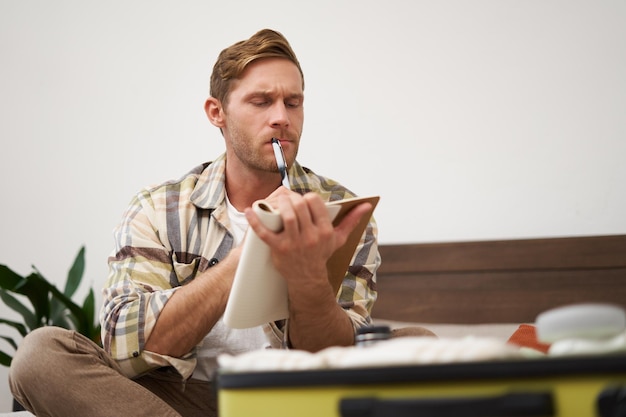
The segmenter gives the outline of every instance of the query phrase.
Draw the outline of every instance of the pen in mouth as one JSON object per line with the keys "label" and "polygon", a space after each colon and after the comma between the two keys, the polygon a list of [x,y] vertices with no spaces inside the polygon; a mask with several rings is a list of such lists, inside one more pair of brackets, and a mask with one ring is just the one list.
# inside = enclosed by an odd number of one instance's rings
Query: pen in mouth
{"label": "pen in mouth", "polygon": [[287,174],[287,165],[283,150],[280,141],[276,138],[272,138],[271,141],[273,147],[275,158],[277,163],[278,169],[281,175],[282,185],[289,189],[290,189],[290,185],[289,180]]}

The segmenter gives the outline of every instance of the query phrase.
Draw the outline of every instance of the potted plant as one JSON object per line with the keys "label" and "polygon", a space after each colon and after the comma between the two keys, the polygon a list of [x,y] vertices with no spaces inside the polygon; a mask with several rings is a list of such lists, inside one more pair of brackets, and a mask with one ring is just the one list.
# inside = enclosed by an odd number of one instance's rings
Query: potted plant
{"label": "potted plant", "polygon": [[[57,326],[74,330],[86,336],[100,345],[100,327],[96,315],[94,291],[90,289],[82,304],[77,304],[72,298],[80,285],[84,274],[85,262],[84,258],[85,250],[84,245],[79,251],[68,273],[64,290],[60,291],[56,286],[48,281],[34,265],[31,273],[25,276],[21,276],[5,265],[0,265],[0,298],[4,304],[19,314],[22,318],[22,322],[0,318],[0,324],[5,324],[14,329],[23,337],[36,328],[47,326]],[[0,349],[0,365],[10,366],[12,359],[12,355]],[[12,336],[1,335],[0,338],[6,341],[16,351],[18,344]]]}

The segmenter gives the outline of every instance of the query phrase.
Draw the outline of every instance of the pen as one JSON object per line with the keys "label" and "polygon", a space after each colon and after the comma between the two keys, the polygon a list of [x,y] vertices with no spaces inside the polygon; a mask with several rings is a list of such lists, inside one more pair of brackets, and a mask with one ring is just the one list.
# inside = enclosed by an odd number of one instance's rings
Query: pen
{"label": "pen", "polygon": [[289,189],[290,189],[290,185],[289,180],[287,174],[287,165],[282,147],[279,140],[276,138],[272,138],[271,140],[278,168],[281,175],[282,185]]}

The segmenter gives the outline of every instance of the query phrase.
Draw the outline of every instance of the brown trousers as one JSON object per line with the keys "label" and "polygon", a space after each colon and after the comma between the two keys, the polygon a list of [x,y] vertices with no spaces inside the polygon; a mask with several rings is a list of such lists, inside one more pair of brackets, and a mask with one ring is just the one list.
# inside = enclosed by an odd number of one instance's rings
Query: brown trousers
{"label": "brown trousers", "polygon": [[75,332],[55,327],[43,327],[28,334],[21,343],[9,369],[9,384],[14,397],[27,409],[39,417],[106,417],[117,417],[126,415],[158,417],[199,417],[218,416],[215,395],[210,383],[192,379],[183,384],[182,377],[171,372],[155,371],[132,381],[121,373],[118,365],[104,350],[87,338]]}

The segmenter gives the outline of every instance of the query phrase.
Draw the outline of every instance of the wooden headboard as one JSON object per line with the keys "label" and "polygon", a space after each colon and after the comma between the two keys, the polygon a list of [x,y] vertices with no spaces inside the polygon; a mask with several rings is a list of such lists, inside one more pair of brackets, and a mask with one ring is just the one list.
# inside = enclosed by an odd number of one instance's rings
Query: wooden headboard
{"label": "wooden headboard", "polygon": [[455,323],[466,324],[489,323],[530,323],[540,312],[562,305],[584,302],[612,302],[626,307],[626,235],[603,236],[423,244],[403,244],[383,245],[379,246],[382,262],[377,277],[378,300],[374,306],[372,316],[378,319],[423,323]]}

